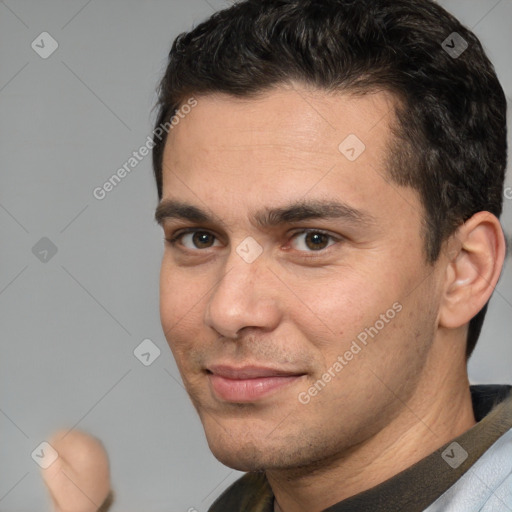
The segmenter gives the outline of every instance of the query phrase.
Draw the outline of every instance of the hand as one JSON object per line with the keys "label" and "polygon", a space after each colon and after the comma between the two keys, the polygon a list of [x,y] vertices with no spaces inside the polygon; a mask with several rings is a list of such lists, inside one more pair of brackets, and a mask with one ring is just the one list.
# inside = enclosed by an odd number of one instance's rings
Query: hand
{"label": "hand", "polygon": [[59,455],[58,459],[48,468],[42,470],[42,477],[50,493],[54,506],[55,512],[105,512],[112,500],[109,465],[107,453],[100,441],[80,431],[73,430],[68,433],[60,431],[55,434],[49,442]]}

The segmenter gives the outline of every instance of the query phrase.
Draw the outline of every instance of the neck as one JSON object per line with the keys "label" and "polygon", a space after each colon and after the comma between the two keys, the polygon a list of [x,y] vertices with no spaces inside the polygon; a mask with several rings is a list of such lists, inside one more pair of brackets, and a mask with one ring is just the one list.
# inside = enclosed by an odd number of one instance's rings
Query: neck
{"label": "neck", "polygon": [[281,470],[267,470],[266,475],[275,496],[275,512],[318,512],[354,495],[369,489],[400,473],[472,427],[475,423],[467,376],[465,368],[456,374],[448,372],[436,379],[424,379],[429,385],[420,386],[409,402],[404,403],[400,413],[383,429],[374,436],[329,460],[324,460],[311,467]]}

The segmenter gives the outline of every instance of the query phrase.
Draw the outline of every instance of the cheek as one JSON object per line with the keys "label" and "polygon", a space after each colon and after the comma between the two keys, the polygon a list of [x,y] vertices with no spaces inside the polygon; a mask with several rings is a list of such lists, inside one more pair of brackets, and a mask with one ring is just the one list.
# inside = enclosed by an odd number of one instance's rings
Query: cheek
{"label": "cheek", "polygon": [[164,257],[160,274],[160,315],[163,332],[175,356],[177,351],[184,350],[183,345],[200,337],[193,334],[201,329],[203,315],[202,310],[205,292],[197,281],[167,263]]}
{"label": "cheek", "polygon": [[299,299],[294,309],[294,321],[310,334],[312,340],[318,339],[320,345],[327,343],[332,344],[334,340],[347,340],[366,326],[369,321],[376,315],[380,314],[385,304],[384,311],[390,307],[393,301],[385,296],[382,291],[368,285],[369,278],[350,271],[336,272],[320,280],[303,282],[300,286],[294,285],[294,291]]}
{"label": "cheek", "polygon": [[[382,357],[382,351],[392,338],[392,344],[400,340],[400,333],[404,328],[404,306],[403,302],[405,282],[403,276],[396,275],[394,279],[390,268],[387,273],[384,265],[376,265],[375,275],[350,269],[338,270],[327,278],[314,282],[303,282],[300,287],[295,286],[295,291],[300,299],[294,311],[292,322],[299,326],[309,344],[314,347],[324,368],[317,367],[317,371],[328,369],[335,363],[338,357],[347,354],[347,361],[360,361]],[[386,274],[386,280],[379,279],[379,274]]]}

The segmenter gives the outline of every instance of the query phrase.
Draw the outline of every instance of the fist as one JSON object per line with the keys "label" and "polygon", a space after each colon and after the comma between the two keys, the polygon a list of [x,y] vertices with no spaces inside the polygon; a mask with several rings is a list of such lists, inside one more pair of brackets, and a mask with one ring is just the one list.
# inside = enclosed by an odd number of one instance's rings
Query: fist
{"label": "fist", "polygon": [[106,452],[100,441],[80,431],[73,430],[68,433],[60,431],[53,436],[49,442],[59,455],[58,459],[48,468],[42,470],[42,477],[50,493],[53,503],[55,512],[91,512],[106,511],[107,502],[111,502],[109,464]]}

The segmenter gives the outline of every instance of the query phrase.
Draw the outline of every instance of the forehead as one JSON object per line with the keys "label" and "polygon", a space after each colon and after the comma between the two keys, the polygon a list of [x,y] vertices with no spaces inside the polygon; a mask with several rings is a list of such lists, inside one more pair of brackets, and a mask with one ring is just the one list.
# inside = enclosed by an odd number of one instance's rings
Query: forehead
{"label": "forehead", "polygon": [[[339,92],[332,93],[291,84],[260,93],[256,97],[242,98],[224,94],[211,94],[197,97],[197,106],[184,116],[169,134],[166,147],[185,152],[192,149],[204,151],[212,150],[233,152],[238,145],[240,151],[250,151],[250,144],[255,151],[265,151],[279,145],[281,150],[291,153],[306,152],[318,153],[327,151],[340,157],[338,146],[349,135],[356,135],[365,145],[367,150],[374,153],[383,147],[390,137],[389,123],[393,121],[395,98],[389,93],[383,92],[361,95]],[[167,151],[163,153],[165,160],[172,156]]]}
{"label": "forehead", "polygon": [[196,97],[198,103],[169,133],[163,157],[163,197],[182,200],[200,207],[223,209],[223,214],[235,208],[255,209],[257,203],[275,207],[303,198],[317,200],[339,198],[354,209],[365,210],[370,203],[375,213],[387,208],[390,202],[403,202],[403,194],[397,194],[397,186],[391,185],[386,175],[386,165],[391,137],[391,125],[394,121],[394,97],[384,92],[362,95],[306,89],[297,85],[290,87],[281,87],[250,98],[238,98],[223,94],[214,94]]}

